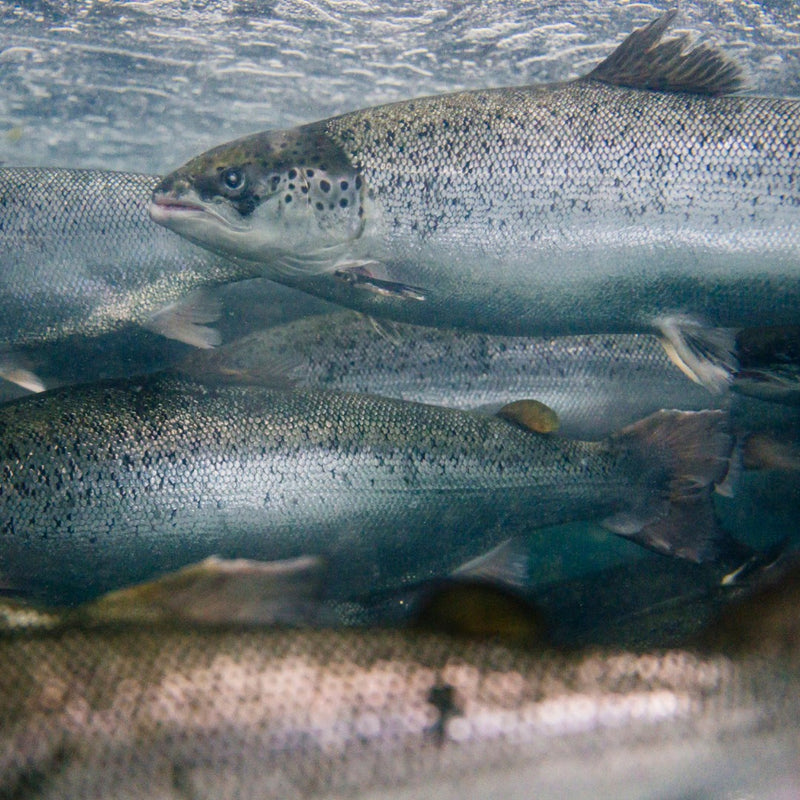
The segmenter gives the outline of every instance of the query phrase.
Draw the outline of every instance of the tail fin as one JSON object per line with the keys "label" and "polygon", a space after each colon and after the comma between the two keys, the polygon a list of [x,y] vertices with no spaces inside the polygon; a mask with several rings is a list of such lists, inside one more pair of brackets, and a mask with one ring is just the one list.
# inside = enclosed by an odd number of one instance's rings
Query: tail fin
{"label": "tail fin", "polygon": [[750,551],[736,541],[718,525],[714,510],[712,496],[715,486],[724,480],[728,472],[733,445],[726,412],[714,410],[696,412],[660,411],[614,434],[607,443],[612,451],[630,455],[633,468],[637,470],[643,490],[642,498],[632,498],[631,507],[602,522],[608,529],[658,552],[700,562],[716,560],[739,560],[750,556]]}

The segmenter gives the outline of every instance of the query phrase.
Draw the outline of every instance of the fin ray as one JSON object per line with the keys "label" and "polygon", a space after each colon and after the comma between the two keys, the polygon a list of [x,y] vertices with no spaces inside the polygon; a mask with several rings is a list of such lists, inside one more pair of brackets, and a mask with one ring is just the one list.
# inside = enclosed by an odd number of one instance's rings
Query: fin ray
{"label": "fin ray", "polygon": [[657,552],[698,562],[741,559],[751,552],[731,537],[718,523],[714,510],[712,495],[717,485],[724,481],[730,469],[733,439],[729,432],[727,415],[721,411],[682,412],[678,411],[660,411],[626,428],[609,438],[608,445],[611,451],[629,453],[633,468],[641,475],[644,487],[659,481],[662,487],[654,499],[652,493],[643,501],[634,499],[630,507],[606,518],[601,524],[609,530]]}
{"label": "fin ray", "polygon": [[662,36],[678,14],[677,9],[672,9],[648,24],[635,30],[603,61],[588,74],[585,78],[626,87],[677,93],[688,93],[714,96],[738,92],[746,88],[743,72],[738,63],[714,45],[706,43],[691,47],[691,36],[685,34],[662,41]]}

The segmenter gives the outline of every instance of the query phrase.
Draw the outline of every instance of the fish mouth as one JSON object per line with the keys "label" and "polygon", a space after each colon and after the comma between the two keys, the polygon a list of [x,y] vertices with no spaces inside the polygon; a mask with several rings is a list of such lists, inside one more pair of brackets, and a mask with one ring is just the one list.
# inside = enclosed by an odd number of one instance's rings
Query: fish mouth
{"label": "fish mouth", "polygon": [[213,209],[195,202],[178,200],[166,197],[154,197],[149,206],[149,215],[154,222],[170,227],[172,224],[201,219],[212,220],[228,230],[239,232],[248,231],[247,227],[234,225],[227,219]]}

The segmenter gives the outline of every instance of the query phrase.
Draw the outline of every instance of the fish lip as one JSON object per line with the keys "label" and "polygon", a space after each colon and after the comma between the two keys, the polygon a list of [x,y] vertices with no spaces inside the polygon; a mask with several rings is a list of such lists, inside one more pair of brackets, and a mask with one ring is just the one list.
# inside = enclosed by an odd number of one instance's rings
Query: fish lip
{"label": "fish lip", "polygon": [[166,224],[177,219],[198,219],[204,217],[210,217],[229,230],[243,233],[249,229],[245,226],[236,226],[212,209],[198,203],[156,196],[152,200],[149,207],[149,215],[154,222],[161,224]]}

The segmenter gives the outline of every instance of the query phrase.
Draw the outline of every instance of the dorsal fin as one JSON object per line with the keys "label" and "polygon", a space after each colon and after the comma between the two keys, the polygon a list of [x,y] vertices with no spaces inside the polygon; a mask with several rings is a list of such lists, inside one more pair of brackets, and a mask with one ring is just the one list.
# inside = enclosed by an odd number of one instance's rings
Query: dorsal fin
{"label": "dorsal fin", "polygon": [[710,95],[728,94],[746,89],[743,73],[739,64],[714,45],[706,43],[691,47],[691,37],[687,34],[662,40],[662,35],[677,15],[677,9],[673,9],[645,26],[635,30],[602,62],[589,73],[586,78],[631,88]]}

